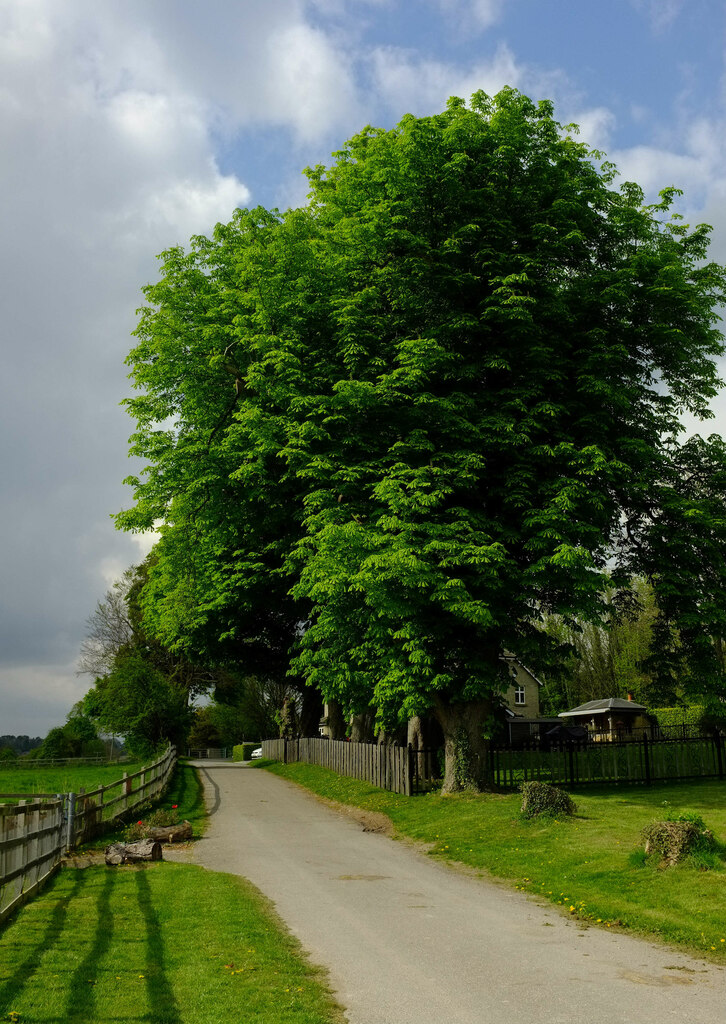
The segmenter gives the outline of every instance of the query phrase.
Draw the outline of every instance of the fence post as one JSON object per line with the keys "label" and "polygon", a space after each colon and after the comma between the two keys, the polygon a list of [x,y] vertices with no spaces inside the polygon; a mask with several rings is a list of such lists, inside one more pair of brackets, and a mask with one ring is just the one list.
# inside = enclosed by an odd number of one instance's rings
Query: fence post
{"label": "fence post", "polygon": [[75,808],[76,800],[76,796],[75,792],[69,792],[65,797],[65,805],[64,809],[66,814],[66,835],[65,846],[67,853],[73,848],[74,842]]}
{"label": "fence post", "polygon": [[407,763],[406,786],[406,790],[405,795],[410,796],[414,794],[414,756],[412,744],[409,743],[407,747]]}
{"label": "fence post", "polygon": [[651,785],[651,773],[649,749],[649,743],[647,733],[643,732],[643,753],[644,757],[645,779],[646,785]]}
{"label": "fence post", "polygon": [[714,732],[714,742],[716,747],[716,751],[718,768],[718,775],[719,779],[723,779],[724,775],[723,764],[723,753],[722,749],[723,739],[719,732]]}

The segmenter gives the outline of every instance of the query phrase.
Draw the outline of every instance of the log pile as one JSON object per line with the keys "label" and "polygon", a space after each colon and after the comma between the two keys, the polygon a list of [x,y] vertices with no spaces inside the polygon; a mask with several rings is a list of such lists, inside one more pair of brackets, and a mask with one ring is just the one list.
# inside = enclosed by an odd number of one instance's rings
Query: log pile
{"label": "log pile", "polygon": [[162,843],[173,843],[187,840],[192,838],[192,824],[186,820],[180,823],[169,826],[150,826],[146,838],[130,843],[115,843],[107,847],[105,851],[105,860],[107,865],[114,866],[148,860],[157,861],[162,859]]}
{"label": "log pile", "polygon": [[152,839],[161,843],[166,842],[173,843],[187,840],[192,838],[192,826],[190,822],[186,820],[184,822],[169,826],[152,826],[148,828],[148,836]]}
{"label": "log pile", "polygon": [[162,859],[162,850],[160,842],[151,839],[145,839],[130,843],[113,843],[105,849],[105,863],[110,866],[117,866],[127,863],[135,863],[141,861],[158,861]]}

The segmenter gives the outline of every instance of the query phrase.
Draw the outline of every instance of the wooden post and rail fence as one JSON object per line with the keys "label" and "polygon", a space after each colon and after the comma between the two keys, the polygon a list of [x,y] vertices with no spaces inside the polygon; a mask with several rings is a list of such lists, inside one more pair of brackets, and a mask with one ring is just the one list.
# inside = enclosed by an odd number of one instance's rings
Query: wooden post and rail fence
{"label": "wooden post and rail fence", "polygon": [[131,774],[123,773],[122,779],[88,792],[81,790],[64,794],[0,794],[0,922],[35,894],[59,867],[63,855],[100,832],[103,827],[161,794],[169,781],[176,762],[176,749],[171,745],[157,761]]}

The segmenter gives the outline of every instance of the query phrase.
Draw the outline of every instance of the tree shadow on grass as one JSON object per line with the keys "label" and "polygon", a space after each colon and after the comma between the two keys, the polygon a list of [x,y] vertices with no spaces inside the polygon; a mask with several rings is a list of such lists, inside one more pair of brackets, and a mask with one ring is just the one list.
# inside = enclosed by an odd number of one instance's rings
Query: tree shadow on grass
{"label": "tree shadow on grass", "polygon": [[[34,942],[28,954],[10,978],[0,986],[0,1013],[4,1016],[20,994],[29,984],[40,967],[42,954],[52,948],[61,938],[63,934],[69,905],[73,899],[77,897],[87,880],[87,873],[78,869],[73,886],[67,894],[59,899],[51,912],[47,925],[38,940]],[[23,938],[31,932],[31,927],[26,925],[24,930],[15,932]],[[52,890],[45,894],[44,899],[51,903],[53,897]]]}
{"label": "tree shadow on grass", "polygon": [[93,1020],[96,1001],[95,985],[99,972],[99,964],[110,948],[113,938],[114,922],[110,899],[112,890],[117,876],[107,869],[104,881],[96,900],[97,914],[96,928],[91,948],[71,977],[66,1005],[66,1020],[71,1024],[85,1024]]}
{"label": "tree shadow on grass", "polygon": [[165,953],[163,935],[158,916],[153,905],[149,883],[144,869],[136,872],[137,899],[146,927],[146,957],[145,980],[149,1010],[147,1020],[155,1024],[182,1024],[182,1020],[172,987],[165,973]]}

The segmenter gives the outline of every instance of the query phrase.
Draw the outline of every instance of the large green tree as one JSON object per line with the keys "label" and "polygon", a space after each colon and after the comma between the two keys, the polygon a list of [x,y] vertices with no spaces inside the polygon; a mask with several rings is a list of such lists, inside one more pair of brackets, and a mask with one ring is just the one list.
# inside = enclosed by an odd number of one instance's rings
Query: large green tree
{"label": "large green tree", "polygon": [[[144,600],[149,623],[169,644],[256,658],[271,635],[295,673],[353,714],[374,709],[383,726],[429,711],[439,718],[446,740],[446,787],[486,784],[486,726],[504,684],[501,652],[512,649],[532,665],[544,658],[549,638],[537,623],[546,614],[587,621],[601,618],[610,588],[641,572],[667,592],[666,616],[687,622],[704,658],[721,588],[720,562],[705,583],[678,595],[673,558],[682,566],[720,543],[723,451],[716,440],[683,446],[676,440],[683,411],[703,418],[719,386],[714,360],[723,351],[714,308],[724,295],[724,271],[707,260],[708,227],[690,229],[668,213],[675,189],[649,207],[636,184],[614,187],[615,170],[554,121],[552,108],[507,89],[492,99],[481,93],[431,118],[406,117],[391,131],[368,128],[350,140],[331,166],[309,170],[310,204],[289,212],[237,211],[232,223],[163,256],[161,281],[150,287],[129,364],[140,394],[128,403],[139,424],[131,451],[147,460],[146,478],[134,478],[136,505],[118,518],[123,528],[144,529],[161,520],[161,535]],[[698,485],[699,466],[710,476],[708,486]]]}

